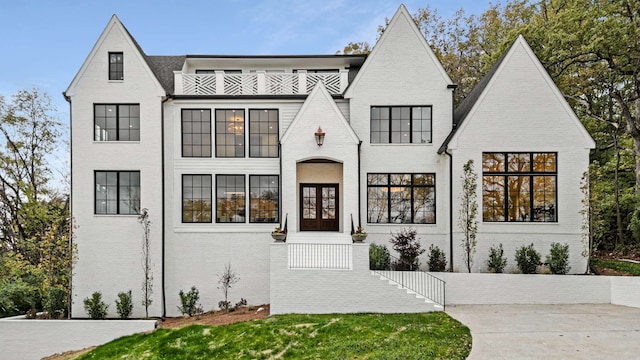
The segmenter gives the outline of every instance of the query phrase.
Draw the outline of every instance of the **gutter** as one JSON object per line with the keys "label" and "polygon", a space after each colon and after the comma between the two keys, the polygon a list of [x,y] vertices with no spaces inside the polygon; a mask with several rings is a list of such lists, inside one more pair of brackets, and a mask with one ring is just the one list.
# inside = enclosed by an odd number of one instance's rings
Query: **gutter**
{"label": "gutter", "polygon": [[166,300],[165,277],[165,228],[166,224],[165,213],[165,149],[165,135],[164,128],[165,124],[164,109],[164,104],[173,98],[168,92],[166,96],[161,102],[161,175],[161,191],[162,195],[161,216],[162,220],[161,233],[161,268],[162,266],[161,275],[162,301],[162,318],[166,318]]}

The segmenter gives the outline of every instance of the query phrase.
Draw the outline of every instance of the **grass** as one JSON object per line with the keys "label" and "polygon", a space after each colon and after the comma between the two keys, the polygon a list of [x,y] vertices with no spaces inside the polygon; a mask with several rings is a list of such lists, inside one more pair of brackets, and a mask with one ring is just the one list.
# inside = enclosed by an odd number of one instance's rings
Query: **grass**
{"label": "grass", "polygon": [[622,272],[627,273],[633,276],[640,276],[640,264],[623,261],[608,259],[591,259],[591,264],[595,266],[612,269],[618,271]]}
{"label": "grass", "polygon": [[274,316],[261,320],[214,327],[201,325],[194,325],[175,330],[161,329],[145,334],[137,334],[117,339],[82,355],[78,359],[238,359],[242,358],[259,359],[409,359],[465,359],[471,350],[471,337],[469,329],[443,312],[419,314],[339,314],[317,315],[286,315]]}

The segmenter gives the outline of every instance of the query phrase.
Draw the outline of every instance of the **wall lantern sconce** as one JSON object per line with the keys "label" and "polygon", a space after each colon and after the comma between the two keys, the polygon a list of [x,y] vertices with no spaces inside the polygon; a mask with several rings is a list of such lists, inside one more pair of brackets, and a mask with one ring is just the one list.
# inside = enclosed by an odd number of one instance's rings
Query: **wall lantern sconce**
{"label": "wall lantern sconce", "polygon": [[322,146],[324,142],[325,136],[325,132],[321,129],[320,125],[315,133],[316,142],[318,146]]}

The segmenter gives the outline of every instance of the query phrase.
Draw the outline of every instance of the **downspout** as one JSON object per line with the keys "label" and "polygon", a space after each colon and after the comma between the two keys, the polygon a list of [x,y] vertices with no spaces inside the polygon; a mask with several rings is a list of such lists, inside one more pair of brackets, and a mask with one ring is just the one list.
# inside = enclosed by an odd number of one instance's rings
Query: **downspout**
{"label": "downspout", "polygon": [[450,263],[449,271],[453,273],[453,159],[452,154],[448,152],[448,148],[443,152],[450,158],[449,165],[449,179],[450,177],[449,186],[449,216],[449,235],[450,239],[449,240],[450,250],[449,252],[450,256],[449,265]]}
{"label": "downspout", "polygon": [[279,178],[278,185],[279,189],[278,190],[279,206],[279,210],[280,228],[283,229],[282,218],[282,164],[282,145],[280,141],[278,142],[279,166]]}
{"label": "downspout", "polygon": [[358,165],[358,226],[360,227],[362,226],[361,221],[361,201],[362,193],[361,195],[362,190],[361,185],[361,150],[362,140],[360,140],[358,144],[358,155],[357,159],[358,161],[357,167]]}
{"label": "downspout", "polygon": [[[70,218],[69,231],[69,241],[70,253],[73,259],[73,223],[72,202],[73,172],[72,173],[73,164],[72,157],[73,159],[72,142],[72,104],[71,97],[67,96],[66,92],[63,92],[62,94],[64,98],[69,104],[69,142],[70,144],[69,148],[70,158],[70,177],[69,182],[70,186],[69,191],[69,214]],[[69,284],[67,304],[68,310],[67,308],[68,313],[67,318],[70,319],[72,318],[72,301],[73,261],[71,261],[70,269]]]}
{"label": "downspout", "polygon": [[166,318],[166,300],[165,277],[165,227],[166,223],[165,214],[165,145],[165,133],[164,128],[165,124],[164,111],[164,105],[168,100],[172,99],[172,95],[168,94],[161,102],[161,172],[162,170],[161,179],[161,187],[162,197],[161,216],[162,220],[161,233],[161,250],[162,254],[161,259],[161,268],[162,266],[161,275],[162,301],[162,318]]}

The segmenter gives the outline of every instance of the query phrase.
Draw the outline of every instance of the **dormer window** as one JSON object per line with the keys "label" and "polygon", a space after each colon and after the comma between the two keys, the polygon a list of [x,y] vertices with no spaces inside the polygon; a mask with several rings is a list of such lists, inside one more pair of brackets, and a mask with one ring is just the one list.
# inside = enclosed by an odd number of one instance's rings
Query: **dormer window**
{"label": "dormer window", "polygon": [[109,52],[109,80],[124,80],[123,57],[123,52]]}

